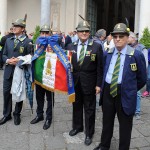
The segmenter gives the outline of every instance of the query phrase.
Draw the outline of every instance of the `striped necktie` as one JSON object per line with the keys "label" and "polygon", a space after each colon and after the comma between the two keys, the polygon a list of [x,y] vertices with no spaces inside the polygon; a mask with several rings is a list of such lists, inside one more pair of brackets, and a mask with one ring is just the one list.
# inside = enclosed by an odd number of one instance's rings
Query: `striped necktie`
{"label": "striped necktie", "polygon": [[120,65],[120,52],[118,52],[118,55],[116,63],[114,69],[112,76],[112,78],[110,88],[110,95],[112,95],[112,97],[118,96],[117,95],[117,83],[119,75]]}
{"label": "striped necktie", "polygon": [[14,40],[14,49],[16,47],[19,42],[19,40],[20,39],[16,38]]}
{"label": "striped necktie", "polygon": [[81,66],[83,62],[84,58],[84,43],[81,44],[82,46],[79,57],[79,65]]}

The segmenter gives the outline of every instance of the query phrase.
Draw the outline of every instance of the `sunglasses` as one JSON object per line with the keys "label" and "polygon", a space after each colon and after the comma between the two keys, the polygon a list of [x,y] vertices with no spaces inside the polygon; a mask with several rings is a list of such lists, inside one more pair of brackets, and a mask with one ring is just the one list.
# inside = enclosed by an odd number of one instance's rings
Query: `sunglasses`
{"label": "sunglasses", "polygon": [[82,32],[89,33],[89,30],[85,30],[83,31],[79,31],[77,32]]}
{"label": "sunglasses", "polygon": [[47,31],[42,31],[41,34],[49,34],[49,32]]}
{"label": "sunglasses", "polygon": [[16,25],[15,25],[12,27],[19,28],[19,27],[22,28],[22,26]]}
{"label": "sunglasses", "polygon": [[115,39],[120,38],[118,39],[123,39],[125,35],[114,35],[113,38]]}

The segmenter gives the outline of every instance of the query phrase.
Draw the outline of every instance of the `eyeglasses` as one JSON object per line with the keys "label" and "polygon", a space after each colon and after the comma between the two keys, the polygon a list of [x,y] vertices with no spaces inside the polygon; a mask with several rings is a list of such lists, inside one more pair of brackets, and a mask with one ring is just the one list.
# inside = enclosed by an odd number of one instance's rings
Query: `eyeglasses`
{"label": "eyeglasses", "polygon": [[118,39],[123,39],[125,35],[114,35],[113,38],[115,39],[120,38]]}
{"label": "eyeglasses", "polygon": [[89,33],[89,30],[85,30],[83,31],[79,31],[77,32],[82,32]]}

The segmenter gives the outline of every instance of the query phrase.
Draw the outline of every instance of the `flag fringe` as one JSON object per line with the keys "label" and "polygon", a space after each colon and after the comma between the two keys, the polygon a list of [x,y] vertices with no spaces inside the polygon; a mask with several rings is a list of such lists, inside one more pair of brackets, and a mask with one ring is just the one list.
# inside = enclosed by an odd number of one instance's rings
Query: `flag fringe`
{"label": "flag fringe", "polygon": [[58,93],[66,95],[68,93],[65,91],[61,91],[57,89],[53,90]]}
{"label": "flag fringe", "polygon": [[[59,91],[61,90],[51,88],[44,85],[36,80],[35,81],[32,85],[33,86],[35,84],[39,85],[43,88],[49,91],[54,92],[61,93],[62,94],[66,94],[64,95],[69,94],[65,91]],[[75,102],[75,93],[68,95],[68,102],[71,103]]]}
{"label": "flag fringe", "polygon": [[68,100],[70,104],[71,103],[75,102],[75,93],[71,94],[68,96]]}
{"label": "flag fringe", "polygon": [[35,84],[35,82],[32,82],[32,90],[34,90]]}
{"label": "flag fringe", "polygon": [[54,89],[46,86],[36,80],[35,79],[35,84],[39,85],[43,88],[49,91],[54,92]]}

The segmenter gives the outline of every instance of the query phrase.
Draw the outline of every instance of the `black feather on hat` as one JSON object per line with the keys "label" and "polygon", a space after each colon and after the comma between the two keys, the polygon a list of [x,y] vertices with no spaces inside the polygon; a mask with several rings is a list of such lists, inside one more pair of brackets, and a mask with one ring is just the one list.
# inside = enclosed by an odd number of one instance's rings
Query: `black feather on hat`
{"label": "black feather on hat", "polygon": [[77,31],[87,31],[85,30],[89,31],[90,30],[90,26],[88,22],[80,15],[79,16],[81,17],[82,21],[79,22],[77,27],[76,28]]}

